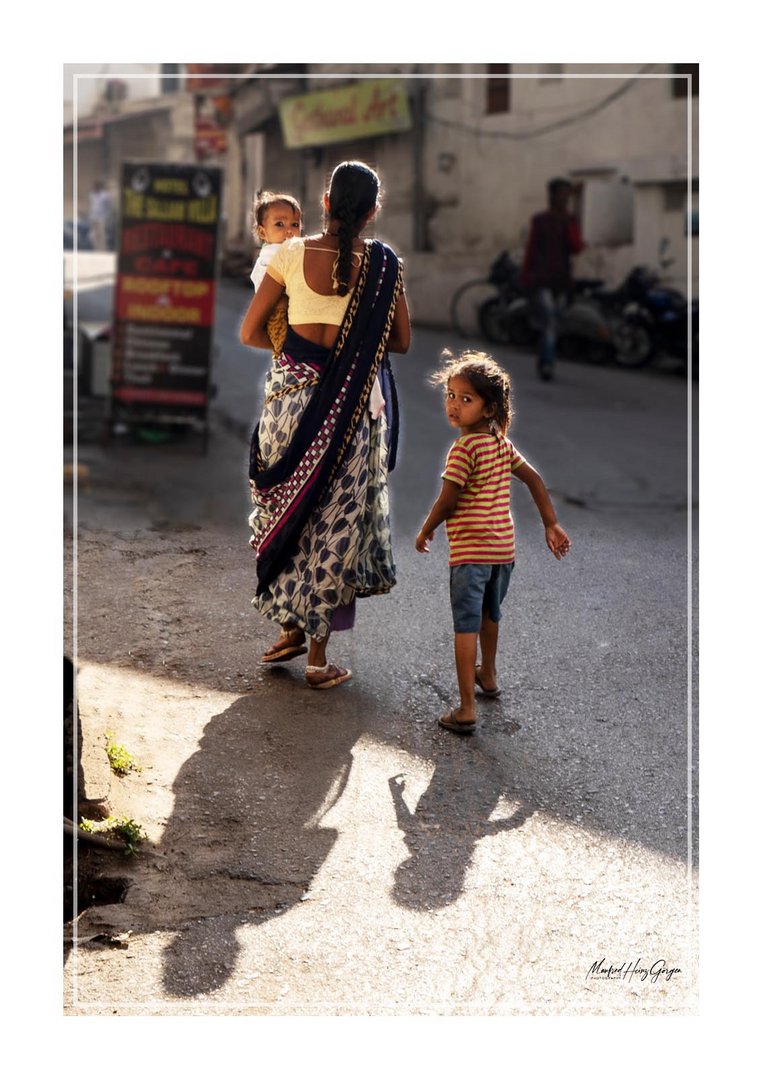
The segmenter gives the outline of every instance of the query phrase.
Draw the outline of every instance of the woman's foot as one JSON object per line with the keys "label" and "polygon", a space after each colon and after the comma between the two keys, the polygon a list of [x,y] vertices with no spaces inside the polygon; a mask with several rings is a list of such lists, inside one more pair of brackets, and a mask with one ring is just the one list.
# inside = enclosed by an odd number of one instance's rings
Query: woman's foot
{"label": "woman's foot", "polygon": [[325,689],[334,687],[350,680],[352,676],[352,672],[332,663],[327,663],[324,667],[319,667],[308,665],[306,669],[306,682],[309,687],[315,689]]}
{"label": "woman's foot", "polygon": [[284,629],[278,641],[268,648],[261,658],[262,663],[286,662],[298,656],[305,654],[308,650],[305,644],[305,633],[299,628]]}
{"label": "woman's foot", "polygon": [[475,670],[475,683],[479,691],[483,696],[493,698],[499,696],[501,692],[497,685],[495,678],[483,677],[481,668],[479,665]]}

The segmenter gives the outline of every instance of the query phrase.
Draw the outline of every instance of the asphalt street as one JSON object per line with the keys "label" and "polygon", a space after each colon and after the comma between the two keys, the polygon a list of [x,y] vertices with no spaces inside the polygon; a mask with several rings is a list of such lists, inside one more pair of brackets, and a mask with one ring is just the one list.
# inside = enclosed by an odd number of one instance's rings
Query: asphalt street
{"label": "asphalt street", "polygon": [[[501,698],[479,702],[479,731],[468,740],[437,729],[436,717],[456,702],[445,536],[438,533],[430,556],[417,554],[412,541],[435,495],[452,432],[443,414],[441,394],[427,382],[443,350],[485,343],[461,341],[448,331],[415,327],[411,352],[393,359],[402,416],[400,452],[390,485],[398,585],[388,596],[360,602],[354,633],[334,636],[330,652],[356,674],[337,693],[307,696],[298,668],[259,672],[254,660],[273,632],[248,606],[245,464],[248,433],[260,405],[268,355],[236,341],[248,294],[245,287],[223,282],[218,299],[210,450],[203,456],[194,447],[79,444],[78,456],[91,473],[78,495],[75,523],[85,535],[159,544],[195,527],[219,538],[217,577],[202,569],[193,602],[231,615],[239,683],[227,686],[199,669],[165,693],[168,723],[186,723],[156,840],[159,851],[185,851],[185,878],[141,877],[122,909],[91,917],[134,934],[132,975],[117,952],[77,951],[67,969],[70,1011],[287,1013],[685,1014],[697,1011],[697,813],[695,620],[696,466],[688,441],[697,387],[667,370],[631,371],[561,362],[553,383],[538,382],[532,356],[496,346],[490,351],[511,372],[516,400],[512,440],[543,475],[573,547],[560,563],[546,550],[536,508],[520,483],[513,494],[519,548],[498,644]],[[82,695],[114,694],[94,646],[81,639]],[[195,856],[188,824],[215,820],[213,855]],[[162,915],[159,879],[185,897],[182,919]],[[105,312],[106,292],[81,297],[81,319]],[[255,763],[238,775],[235,763],[251,751]],[[215,886],[223,868],[231,884],[227,892]]]}

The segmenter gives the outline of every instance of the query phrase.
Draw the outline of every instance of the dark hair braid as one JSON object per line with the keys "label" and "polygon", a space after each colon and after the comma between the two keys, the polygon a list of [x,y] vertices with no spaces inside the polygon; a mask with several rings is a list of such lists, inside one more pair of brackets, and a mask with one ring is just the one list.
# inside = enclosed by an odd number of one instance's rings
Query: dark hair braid
{"label": "dark hair braid", "polygon": [[335,273],[338,284],[337,291],[340,296],[346,295],[349,290],[352,265],[352,249],[353,241],[364,219],[376,206],[379,193],[379,179],[376,173],[362,162],[350,161],[341,163],[333,170],[329,190],[329,216],[337,223],[338,253]]}
{"label": "dark hair braid", "polygon": [[337,289],[338,295],[343,296],[348,293],[352,266],[352,252],[356,221],[355,210],[350,194],[346,192],[337,203],[335,210],[333,203],[331,209],[331,215],[338,223],[338,255],[335,273],[338,284]]}

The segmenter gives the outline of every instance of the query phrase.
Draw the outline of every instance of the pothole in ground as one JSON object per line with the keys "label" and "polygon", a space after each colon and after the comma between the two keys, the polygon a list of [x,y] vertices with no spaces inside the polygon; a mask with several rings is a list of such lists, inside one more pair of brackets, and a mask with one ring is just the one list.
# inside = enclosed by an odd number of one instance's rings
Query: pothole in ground
{"label": "pothole in ground", "polygon": [[64,924],[69,922],[90,907],[123,903],[133,880],[119,872],[121,868],[118,864],[119,854],[97,849],[91,849],[80,843],[77,850],[77,885],[76,910],[73,884],[74,876],[74,861],[71,838],[67,836],[64,851]]}
{"label": "pothole in ground", "polygon": [[84,890],[80,887],[78,899],[80,908],[101,905],[123,903],[131,883],[128,878],[106,877],[98,877],[88,882]]}

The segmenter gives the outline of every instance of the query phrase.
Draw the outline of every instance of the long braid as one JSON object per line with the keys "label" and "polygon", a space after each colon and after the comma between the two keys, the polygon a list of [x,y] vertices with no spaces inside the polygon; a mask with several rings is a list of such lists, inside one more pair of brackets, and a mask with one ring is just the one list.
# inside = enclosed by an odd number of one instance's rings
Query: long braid
{"label": "long braid", "polygon": [[336,208],[332,205],[332,217],[338,221],[338,254],[335,272],[337,283],[337,293],[341,296],[346,295],[349,290],[352,265],[353,241],[356,222],[356,213],[350,193],[345,193],[338,201]]}
{"label": "long braid", "polygon": [[351,161],[342,163],[333,170],[329,192],[329,219],[337,224],[338,253],[333,275],[338,295],[343,296],[349,292],[352,269],[353,242],[366,218],[376,206],[379,193],[379,179],[375,172],[362,162]]}

